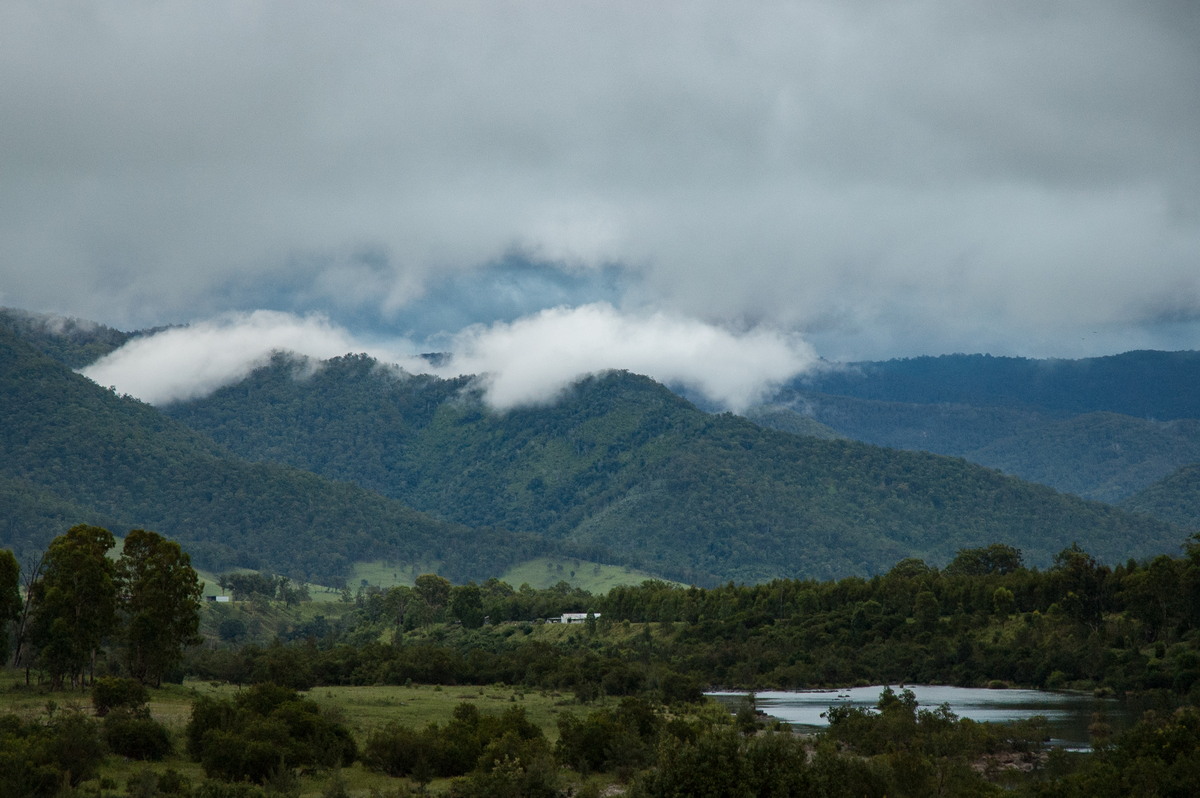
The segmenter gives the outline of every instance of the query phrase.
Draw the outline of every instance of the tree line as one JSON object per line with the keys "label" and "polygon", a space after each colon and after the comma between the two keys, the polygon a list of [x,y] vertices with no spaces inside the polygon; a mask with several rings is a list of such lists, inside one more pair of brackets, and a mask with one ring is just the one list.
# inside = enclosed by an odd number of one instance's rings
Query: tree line
{"label": "tree line", "polygon": [[[697,588],[651,580],[595,596],[561,583],[545,591],[494,580],[455,586],[437,575],[421,575],[414,586],[360,589],[350,613],[281,629],[277,644],[210,648],[192,653],[188,666],[200,676],[250,683],[268,673],[292,685],[427,682],[485,684],[497,681],[573,691],[582,696],[685,693],[706,685],[750,689],[791,689],[869,683],[935,683],[976,686],[995,682],[1042,688],[1096,689],[1116,693],[1159,690],[1200,699],[1200,541],[1191,540],[1183,555],[1106,566],[1077,545],[1064,548],[1047,570],[1026,567],[1021,551],[1003,544],[961,550],[944,569],[913,559],[903,559],[882,575],[834,580],[778,580],[761,584]],[[596,617],[554,641],[533,633],[539,621],[565,612],[592,612]]]}
{"label": "tree line", "polygon": [[[168,628],[161,607],[175,604],[186,618],[200,611],[195,577],[182,550],[151,532],[132,531],[116,561],[105,556],[115,542],[103,528],[79,526],[54,539],[22,601],[15,558],[0,554],[0,605],[18,632],[18,657],[60,686],[90,682],[98,722],[66,712],[40,722],[0,717],[0,786],[28,795],[54,795],[65,772],[76,784],[108,750],[133,759],[156,759],[170,751],[171,741],[146,712],[143,682],[156,683],[155,665],[175,663],[194,676],[246,685],[234,699],[196,698],[185,736],[187,751],[209,778],[192,790],[172,771],[144,776],[161,792],[196,796],[277,794],[298,771],[326,773],[336,795],[337,769],[354,763],[398,778],[397,796],[434,778],[453,778],[449,794],[459,796],[558,795],[596,773],[622,782],[631,796],[1053,795],[1192,794],[1200,767],[1197,703],[1200,672],[1200,540],[1189,541],[1182,556],[1105,566],[1077,545],[1061,550],[1047,570],[1026,567],[1020,550],[1001,544],[961,550],[945,569],[909,558],[872,579],[788,580],[704,589],[651,581],[593,596],[562,583],[549,589],[515,588],[498,580],[456,585],[435,574],[422,574],[411,587],[360,590],[337,619],[271,644],[187,646],[196,630],[185,622],[170,651],[155,655],[137,630]],[[1075,687],[1160,694],[1159,708],[1122,735],[1094,729],[1094,754],[1082,756],[1047,750],[1038,724],[992,726],[958,718],[946,707],[918,707],[911,693],[884,691],[875,709],[831,708],[829,730],[811,737],[796,735],[756,713],[751,696],[734,715],[702,700],[705,686],[751,688],[845,685],[860,680],[889,683],[927,681],[977,685],[996,680],[1041,687]],[[447,723],[416,728],[394,721],[357,740],[342,722],[297,692],[319,685],[411,683],[515,685],[573,693],[572,709],[559,714],[557,743],[529,722],[518,705],[494,716],[463,704]],[[537,620],[571,610],[591,612],[588,622],[539,635]],[[78,610],[112,605],[115,623],[103,636]],[[37,630],[69,630],[79,639],[74,648]],[[259,586],[279,598],[279,579],[262,577]],[[129,678],[93,676],[117,668]]]}
{"label": "tree line", "polygon": [[111,532],[101,527],[78,524],[51,542],[41,557],[22,572],[12,551],[0,551],[0,651],[7,655],[10,649],[8,630],[12,627],[12,665],[25,668],[27,680],[32,669],[45,674],[53,688],[85,687],[94,682],[98,672],[108,673],[119,670],[142,683],[158,685],[180,665],[185,647],[198,643],[202,586],[186,552],[177,544],[152,531],[134,529],[125,537],[119,558],[108,557],[116,542]]}

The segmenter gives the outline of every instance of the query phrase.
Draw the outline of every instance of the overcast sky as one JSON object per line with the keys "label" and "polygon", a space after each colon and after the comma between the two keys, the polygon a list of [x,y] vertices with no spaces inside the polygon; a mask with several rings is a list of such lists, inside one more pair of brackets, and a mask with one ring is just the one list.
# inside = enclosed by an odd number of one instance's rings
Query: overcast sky
{"label": "overcast sky", "polygon": [[0,305],[79,316],[126,329],[182,322],[274,340],[261,325],[329,333],[329,341],[400,353],[457,347],[461,365],[520,380],[559,379],[514,368],[523,358],[572,370],[624,366],[663,378],[702,384],[706,369],[744,361],[740,377],[704,390],[731,405],[821,357],[842,360],[956,352],[1075,357],[1145,348],[1200,349],[1200,2],[857,0],[782,3],[636,2],[60,2],[6,0],[0,11]]}

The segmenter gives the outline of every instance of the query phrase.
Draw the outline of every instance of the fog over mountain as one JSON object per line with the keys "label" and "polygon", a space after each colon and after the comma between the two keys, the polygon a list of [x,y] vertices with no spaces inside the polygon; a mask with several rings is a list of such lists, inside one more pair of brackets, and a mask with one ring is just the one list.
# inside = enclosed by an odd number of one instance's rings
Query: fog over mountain
{"label": "fog over mountain", "polygon": [[1200,349],[1200,6],[1187,2],[947,3],[814,0],[796,3],[328,3],[261,0],[191,4],[85,3],[13,2],[0,5],[0,102],[6,118],[0,149],[0,304],[87,318],[126,330],[188,321],[191,333],[166,333],[92,372],[97,380],[159,402],[199,389],[175,383],[169,357],[193,357],[201,386],[217,384],[262,358],[267,343],[322,357],[342,346],[402,361],[420,352],[455,351],[458,369],[492,372],[491,396],[499,405],[545,397],[579,371],[625,367],[691,385],[721,404],[736,406],[814,362],[957,352],[1077,357],[1142,349]]}
{"label": "fog over mountain", "polygon": [[441,376],[478,375],[488,403],[500,409],[552,401],[563,389],[585,375],[623,367],[696,391],[718,405],[740,410],[758,400],[768,390],[817,363],[811,348],[797,337],[761,328],[735,333],[716,325],[660,313],[642,316],[624,315],[608,304],[598,303],[571,309],[550,309],[514,322],[472,326],[445,341],[449,355],[434,362],[411,354],[363,344],[325,319],[262,311],[171,329],[135,339],[81,371],[98,383],[155,404],[199,397],[239,380],[268,361],[273,351],[287,350],[322,359],[348,352],[368,351],[413,373],[432,373]]}

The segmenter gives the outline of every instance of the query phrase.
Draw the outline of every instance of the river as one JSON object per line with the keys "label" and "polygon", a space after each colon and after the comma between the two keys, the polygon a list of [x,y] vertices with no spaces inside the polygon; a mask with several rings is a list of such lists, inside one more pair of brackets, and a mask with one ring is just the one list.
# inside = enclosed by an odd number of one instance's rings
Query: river
{"label": "river", "polygon": [[[1134,711],[1115,699],[1098,699],[1089,694],[1015,689],[991,689],[920,685],[893,686],[896,693],[905,688],[913,691],[921,708],[933,709],[945,702],[957,716],[983,722],[1002,722],[1018,720],[1040,715],[1047,719],[1051,745],[1074,750],[1090,749],[1088,727],[1096,716],[1110,725],[1115,733],[1132,724]],[[828,724],[821,716],[830,706],[842,704],[861,707],[876,707],[883,685],[835,690],[791,691],[766,691],[754,693],[758,709],[795,727],[817,729]],[[715,692],[709,694],[734,708],[746,692]]]}

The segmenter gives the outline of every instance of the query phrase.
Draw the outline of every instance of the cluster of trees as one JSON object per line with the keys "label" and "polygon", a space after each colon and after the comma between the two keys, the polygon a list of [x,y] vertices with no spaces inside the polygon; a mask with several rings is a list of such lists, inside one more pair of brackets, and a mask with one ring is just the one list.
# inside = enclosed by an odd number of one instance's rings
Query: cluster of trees
{"label": "cluster of trees", "polygon": [[128,675],[144,683],[158,684],[180,664],[185,646],[200,642],[198,631],[202,585],[181,546],[151,531],[133,530],[125,537],[121,556],[112,560],[107,554],[115,545],[114,536],[104,528],[79,524],[53,540],[40,560],[25,573],[25,596],[22,602],[18,591],[20,574],[11,551],[0,554],[0,627],[14,621],[16,631],[13,664],[46,672],[53,686],[84,686],[96,676],[99,658],[108,646],[115,655],[108,666],[123,668]]}
{"label": "cluster of trees", "polygon": [[218,585],[224,591],[230,591],[234,600],[243,601],[258,598],[279,600],[289,606],[295,603],[311,600],[307,585],[303,583],[295,584],[289,577],[262,573],[223,573],[218,579]]}
{"label": "cluster of trees", "polygon": [[97,721],[79,712],[55,710],[46,718],[25,719],[15,714],[0,715],[0,795],[34,798],[51,798],[65,793],[64,786],[72,788],[84,781],[95,777],[107,752]]}
{"label": "cluster of trees", "polygon": [[667,647],[673,662],[687,663],[713,683],[765,688],[852,684],[860,681],[983,684],[994,679],[1042,687],[1108,687],[1117,691],[1157,689],[1200,694],[1200,543],[1192,542],[1183,557],[1159,556],[1145,563],[1131,561],[1111,568],[1074,545],[1060,551],[1050,569],[1024,568],[1019,551],[1003,545],[964,550],[944,569],[933,568],[918,560],[903,560],[882,576],[821,582],[780,580],[755,586],[727,586],[706,591],[655,583],[613,589],[600,605],[605,617],[679,625]]}
{"label": "cluster of trees", "polygon": [[978,795],[988,787],[987,771],[995,779],[1004,767],[1023,766],[1031,769],[1041,764],[1046,734],[1044,719],[1040,717],[1001,725],[983,724],[960,718],[945,705],[930,709],[920,708],[911,690],[903,690],[898,694],[885,687],[874,710],[843,705],[831,707],[826,714],[830,724],[824,738],[857,755],[870,758],[890,783],[890,795]]}
{"label": "cluster of trees", "polygon": [[589,701],[602,696],[643,695],[661,701],[699,700],[706,682],[659,655],[658,641],[647,636],[627,644],[586,642],[574,638],[560,646],[528,638],[517,630],[510,637],[463,635],[452,641],[407,643],[399,645],[376,643],[295,644],[195,650],[189,657],[188,671],[199,678],[241,684],[273,682],[304,690],[320,685],[425,684],[512,684],[541,689],[572,692],[578,700]]}
{"label": "cluster of trees", "polygon": [[352,764],[358,756],[357,745],[346,725],[322,713],[315,702],[301,697],[293,689],[262,683],[245,691],[230,700],[202,696],[195,701],[186,731],[188,755],[201,763],[207,776],[228,781],[250,781],[264,783],[279,772],[305,768],[330,769]]}
{"label": "cluster of trees", "polygon": [[[456,586],[437,576],[423,575],[416,586],[359,592],[353,612],[334,623],[308,624],[287,634],[294,642],[196,651],[188,665],[196,675],[245,683],[268,680],[294,685],[426,682],[474,684],[501,682],[572,691],[581,698],[645,694],[661,699],[692,695],[702,685],[768,689],[906,682],[981,685],[996,681],[1030,686],[1125,691],[1158,690],[1200,697],[1200,542],[1192,542],[1183,556],[1105,566],[1077,545],[1062,550],[1046,571],[1026,567],[1020,550],[1001,544],[963,550],[942,570],[910,558],[872,579],[788,580],[704,589],[651,581],[593,596],[562,583],[549,589],[515,588],[497,580]],[[534,633],[536,620],[569,611],[595,613],[599,618],[552,639]]]}
{"label": "cluster of trees", "polygon": [[[434,778],[461,776],[477,770],[490,771],[494,763],[507,757],[521,762],[526,775],[539,763],[544,777],[550,769],[544,766],[551,750],[541,729],[527,719],[524,708],[517,705],[499,715],[482,714],[474,704],[463,702],[456,707],[450,721],[444,726],[432,723],[422,729],[414,729],[398,721],[392,722],[370,734],[363,747],[362,760],[366,767],[397,777],[410,777],[421,785]],[[531,778],[526,786],[535,787]]]}
{"label": "cluster of trees", "polygon": [[387,589],[370,588],[357,595],[356,602],[360,621],[376,624],[392,624],[397,632],[409,631],[422,626],[445,621],[457,621],[467,628],[479,628],[486,621],[494,624],[511,621],[529,621],[557,616],[565,612],[586,612],[598,603],[598,598],[562,580],[549,589],[537,590],[525,584],[515,589],[507,583],[493,577],[480,584],[453,585],[447,580],[434,574],[423,574],[417,577],[413,587],[398,586]]}

